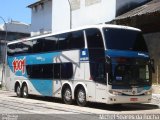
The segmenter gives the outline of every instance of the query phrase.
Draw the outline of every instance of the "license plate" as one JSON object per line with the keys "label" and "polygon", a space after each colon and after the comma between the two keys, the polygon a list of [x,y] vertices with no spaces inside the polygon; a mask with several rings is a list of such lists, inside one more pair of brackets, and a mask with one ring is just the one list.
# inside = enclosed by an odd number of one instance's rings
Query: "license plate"
{"label": "license plate", "polygon": [[138,98],[130,98],[130,101],[138,101]]}

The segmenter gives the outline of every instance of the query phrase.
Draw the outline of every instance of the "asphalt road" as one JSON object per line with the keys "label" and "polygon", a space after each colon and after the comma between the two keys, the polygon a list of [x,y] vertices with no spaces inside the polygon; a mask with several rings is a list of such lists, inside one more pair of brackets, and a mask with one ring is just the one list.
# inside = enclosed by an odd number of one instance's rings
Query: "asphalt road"
{"label": "asphalt road", "polygon": [[102,104],[93,103],[89,103],[87,107],[80,107],[76,105],[69,105],[63,104],[61,100],[49,97],[44,97],[32,96],[27,99],[23,98],[17,98],[15,93],[0,90],[0,120],[52,120],[99,120],[104,119],[109,120],[114,119],[118,120],[139,119],[151,119],[149,120],[156,119],[160,120],[160,109],[159,104],[152,104],[154,103],[146,104],[125,104],[121,106],[117,106]]}

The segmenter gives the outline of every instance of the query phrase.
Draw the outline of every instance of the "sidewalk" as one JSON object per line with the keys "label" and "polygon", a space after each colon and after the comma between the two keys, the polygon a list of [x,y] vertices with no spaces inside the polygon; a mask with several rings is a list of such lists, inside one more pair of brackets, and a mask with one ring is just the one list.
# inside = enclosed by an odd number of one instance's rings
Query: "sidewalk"
{"label": "sidewalk", "polygon": [[160,106],[160,94],[152,94],[152,99],[151,103],[155,104],[159,104]]}
{"label": "sidewalk", "polygon": [[160,94],[160,85],[152,85],[153,92],[152,90],[153,94]]}
{"label": "sidewalk", "polygon": [[152,96],[152,101],[150,101],[154,104],[159,104],[160,106],[160,85],[152,85],[153,90],[152,93],[153,93]]}

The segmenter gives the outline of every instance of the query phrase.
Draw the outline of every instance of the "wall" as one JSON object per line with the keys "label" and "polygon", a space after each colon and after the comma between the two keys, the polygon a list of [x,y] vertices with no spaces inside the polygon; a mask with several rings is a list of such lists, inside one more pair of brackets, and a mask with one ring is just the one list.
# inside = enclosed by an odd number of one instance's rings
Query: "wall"
{"label": "wall", "polygon": [[34,36],[32,35],[37,35],[41,33],[45,33],[49,31],[51,32],[52,26],[52,1],[49,1],[45,2],[44,6],[42,6],[38,5],[36,9],[34,9],[36,8],[32,9],[32,13],[31,28],[32,30],[31,35]]}
{"label": "wall", "polygon": [[75,10],[71,13],[73,13],[73,27],[76,27],[84,25],[98,24],[108,22],[115,18],[116,1],[114,0],[97,0],[97,2],[91,2],[96,0],[86,0],[89,1],[88,3],[84,0],[79,0],[81,1],[80,4],[80,9]]}
{"label": "wall", "polygon": [[[146,2],[150,0],[53,0],[52,17],[53,22],[52,27],[53,32],[58,31],[64,30],[72,28],[74,28],[85,25],[98,24],[104,23],[108,22],[112,20],[118,15],[121,13],[126,12],[131,9],[145,3]],[[69,1],[71,5],[71,17],[70,14],[70,8]],[[71,26],[70,23],[70,18],[71,20]]]}
{"label": "wall", "polygon": [[155,74],[153,74],[153,83],[159,83],[160,85],[160,32],[155,32],[157,33],[152,33],[146,34],[144,35],[149,51],[149,55],[150,53],[151,58],[153,58],[155,62]]}
{"label": "wall", "polygon": [[52,31],[55,32],[59,31],[64,30],[70,29],[70,7],[68,1],[69,0],[53,0],[52,11],[53,11],[52,14],[52,23],[53,21],[52,27]]}
{"label": "wall", "polygon": [[[53,23],[52,28],[53,32],[55,32],[63,30],[67,30],[67,29],[79,27],[85,25],[97,24],[104,23],[113,19],[114,17],[115,19],[115,5],[116,1],[114,0],[76,0],[53,0],[53,7],[52,12],[53,10],[52,17]],[[70,1],[71,7],[71,11],[70,10],[70,8],[69,1]],[[71,20],[71,25],[70,22],[70,18]],[[70,13],[71,12],[71,13],[71,17],[70,14]]]}

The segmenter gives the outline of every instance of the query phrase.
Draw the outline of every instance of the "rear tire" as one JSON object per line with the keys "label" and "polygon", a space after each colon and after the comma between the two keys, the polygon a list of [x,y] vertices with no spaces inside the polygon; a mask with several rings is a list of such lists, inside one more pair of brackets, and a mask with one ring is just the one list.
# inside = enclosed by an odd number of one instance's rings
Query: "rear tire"
{"label": "rear tire", "polygon": [[65,89],[64,87],[63,96],[62,98],[64,103],[67,104],[72,104],[73,100],[72,102],[72,93],[70,88],[68,87],[66,87]]}
{"label": "rear tire", "polygon": [[28,96],[28,89],[27,85],[24,85],[22,88],[22,97],[24,98],[28,98],[29,94]]}
{"label": "rear tire", "polygon": [[86,98],[86,93],[84,89],[83,88],[79,88],[77,91],[76,97],[76,101],[79,106],[86,106],[87,103]]}
{"label": "rear tire", "polygon": [[16,87],[16,91],[17,97],[22,97],[22,92],[20,86],[21,85],[17,85]]}

